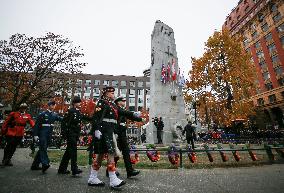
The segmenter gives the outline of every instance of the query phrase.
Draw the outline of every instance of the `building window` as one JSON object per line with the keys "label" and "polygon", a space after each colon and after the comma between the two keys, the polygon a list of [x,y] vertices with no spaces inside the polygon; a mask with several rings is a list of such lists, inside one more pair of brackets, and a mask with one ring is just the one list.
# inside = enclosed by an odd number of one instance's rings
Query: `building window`
{"label": "building window", "polygon": [[262,30],[262,31],[266,32],[269,28],[268,24],[266,23],[261,26]]}
{"label": "building window", "polygon": [[284,86],[284,78],[282,77],[278,79],[278,82],[280,86]]}
{"label": "building window", "polygon": [[260,63],[259,61],[259,64],[262,70],[268,69],[267,68],[267,66],[265,61],[261,61]]}
{"label": "building window", "polygon": [[278,55],[275,55],[271,57],[272,63],[275,64],[279,63],[279,60]]}
{"label": "building window", "polygon": [[126,81],[121,81],[120,84],[120,86],[125,87],[126,87]]}
{"label": "building window", "polygon": [[239,6],[236,10],[236,12],[237,14],[239,10]]}
{"label": "building window", "polygon": [[131,104],[135,104],[135,98],[129,98],[129,103]]}
{"label": "building window", "polygon": [[272,40],[272,34],[270,33],[268,33],[265,37],[266,42],[268,42]]}
{"label": "building window", "polygon": [[130,81],[129,83],[130,87],[135,87],[135,81]]}
{"label": "building window", "polygon": [[135,95],[135,89],[129,89],[129,95]]}
{"label": "building window", "polygon": [[252,38],[255,39],[259,36],[258,35],[257,31],[254,31],[252,34]]}
{"label": "building window", "polygon": [[109,80],[104,80],[103,83],[104,86],[109,86]]}
{"label": "building window", "polygon": [[268,49],[271,54],[275,52],[276,50],[275,44],[274,43],[270,45],[269,44]]}
{"label": "building window", "polygon": [[138,103],[143,103],[143,98],[138,97],[140,98],[138,98]]}
{"label": "building window", "polygon": [[248,5],[245,9],[245,12],[248,12],[249,8],[249,7]]}
{"label": "building window", "polygon": [[150,95],[150,89],[145,89],[145,91],[146,95]]}
{"label": "building window", "polygon": [[245,37],[244,41],[243,42],[243,43],[245,47],[249,44],[249,40]]}
{"label": "building window", "polygon": [[93,91],[94,95],[99,95],[100,93],[100,89],[98,88],[94,88]]}
{"label": "building window", "polygon": [[120,89],[120,95],[126,95],[127,93],[127,89]]}
{"label": "building window", "polygon": [[261,51],[260,51],[256,53],[259,60],[262,60],[264,57],[264,53]]}
{"label": "building window", "polygon": [[282,66],[277,66],[279,67],[274,68],[276,74],[278,75],[282,75],[283,73],[283,71]]}
{"label": "building window", "polygon": [[251,49],[249,48],[248,47],[245,51],[248,53],[251,53]]}
{"label": "building window", "polygon": [[100,86],[100,80],[95,80],[94,83],[94,85],[98,86],[99,84]]}
{"label": "building window", "polygon": [[271,12],[275,12],[278,11],[277,6],[275,3],[271,3],[270,6],[270,10]]}
{"label": "building window", "polygon": [[91,80],[85,80],[85,86],[90,86],[91,84]]}
{"label": "building window", "polygon": [[77,80],[77,84],[76,82],[77,86],[79,85],[80,87],[82,84],[82,80]]}
{"label": "building window", "polygon": [[91,91],[91,87],[85,87],[85,93],[90,93]]}
{"label": "building window", "polygon": [[260,47],[260,42],[258,40],[255,44],[255,48],[258,49],[260,49],[261,45]]}
{"label": "building window", "polygon": [[237,20],[240,20],[240,15],[238,15],[237,18]]}
{"label": "building window", "polygon": [[273,21],[276,23],[281,20],[281,15],[279,11],[274,17],[273,15]]}
{"label": "building window", "polygon": [[138,81],[140,82],[138,82],[138,87],[143,87],[143,82]]}
{"label": "building window", "polygon": [[268,90],[272,90],[273,88],[273,86],[271,82],[270,82],[266,84],[265,83],[265,88]]}
{"label": "building window", "polygon": [[117,87],[118,85],[118,81],[116,80],[112,80],[112,85],[113,87]]}
{"label": "building window", "polygon": [[269,72],[264,72],[263,75],[264,80],[267,81],[270,77],[270,76]]}
{"label": "building window", "polygon": [[252,31],[255,31],[256,29],[256,24],[254,23],[252,23],[250,27]]}
{"label": "building window", "polygon": [[284,32],[284,23],[283,23],[277,27],[277,30],[280,34],[280,32]]}
{"label": "building window", "polygon": [[143,89],[137,89],[137,95],[144,95]]}
{"label": "building window", "polygon": [[268,97],[269,103],[277,102],[276,101],[276,95],[274,93],[273,95],[269,95]]}
{"label": "building window", "polygon": [[259,106],[264,105],[264,99],[263,98],[259,98],[258,100],[257,98],[257,105]]}
{"label": "building window", "polygon": [[265,14],[259,13],[258,16],[258,20],[259,22],[263,22],[264,18],[265,18],[264,15]]}
{"label": "building window", "polygon": [[79,87],[75,89],[75,93],[80,93],[81,95],[82,89],[83,88]]}
{"label": "building window", "polygon": [[282,90],[281,95],[284,100],[284,91],[283,92]]}
{"label": "building window", "polygon": [[146,101],[147,104],[150,104],[150,98],[147,98]]}

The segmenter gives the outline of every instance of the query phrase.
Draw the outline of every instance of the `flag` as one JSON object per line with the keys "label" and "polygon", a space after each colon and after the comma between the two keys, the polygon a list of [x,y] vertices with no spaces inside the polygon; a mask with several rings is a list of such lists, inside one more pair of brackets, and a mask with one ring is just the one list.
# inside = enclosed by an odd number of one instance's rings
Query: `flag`
{"label": "flag", "polygon": [[[184,72],[181,75],[179,71],[179,83],[178,83],[180,87],[183,87],[185,84],[186,81],[185,81]],[[180,70],[179,70],[180,71]]]}
{"label": "flag", "polygon": [[166,82],[166,73],[167,75],[166,69],[164,64],[162,64],[161,73],[161,82],[165,84]]}
{"label": "flag", "polygon": [[171,77],[171,71],[170,62],[168,62],[167,68],[167,72],[166,76],[167,82],[170,81]]}
{"label": "flag", "polygon": [[175,69],[175,62],[173,58],[172,60],[172,81],[175,81],[177,79],[177,75]]}

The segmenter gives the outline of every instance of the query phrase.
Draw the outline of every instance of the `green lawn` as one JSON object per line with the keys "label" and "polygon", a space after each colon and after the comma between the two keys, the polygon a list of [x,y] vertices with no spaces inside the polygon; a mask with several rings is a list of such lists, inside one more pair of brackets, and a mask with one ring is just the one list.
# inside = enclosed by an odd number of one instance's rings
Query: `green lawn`
{"label": "green lawn", "polygon": [[[184,168],[204,168],[227,167],[234,167],[245,166],[262,165],[270,162],[265,151],[254,151],[258,159],[257,161],[252,161],[247,151],[243,151],[239,152],[241,159],[238,163],[235,161],[232,152],[226,152],[226,154],[229,158],[228,162],[223,162],[219,153],[217,152],[212,152],[213,157],[215,162],[210,163],[207,156],[204,152],[197,153],[197,163],[191,163],[188,158],[186,153],[183,154],[183,160],[182,160]],[[157,162],[151,162],[147,157],[145,152],[139,152],[139,157],[140,161],[136,164],[135,163],[135,168],[152,169],[174,169],[180,166],[175,166],[170,163],[168,159],[167,152],[160,152],[161,156],[160,160]],[[64,150],[55,150],[49,149],[48,153],[51,163],[59,163],[63,155]],[[85,150],[78,150],[78,165],[83,166],[88,165],[88,159],[89,152]],[[121,157],[118,163],[118,167],[124,168],[123,158]],[[279,157],[277,153],[273,152],[277,161],[282,161],[283,163],[283,158]],[[105,160],[103,164],[105,166]]]}

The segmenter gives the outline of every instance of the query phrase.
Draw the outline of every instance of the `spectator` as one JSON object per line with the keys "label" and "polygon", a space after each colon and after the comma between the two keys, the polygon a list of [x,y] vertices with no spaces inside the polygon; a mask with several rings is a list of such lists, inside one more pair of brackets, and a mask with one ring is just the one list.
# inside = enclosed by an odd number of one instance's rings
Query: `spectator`
{"label": "spectator", "polygon": [[189,146],[191,143],[192,149],[196,148],[194,146],[194,141],[195,135],[194,126],[193,128],[192,124],[190,120],[187,125],[185,127],[182,133],[183,136],[186,132],[186,139]]}

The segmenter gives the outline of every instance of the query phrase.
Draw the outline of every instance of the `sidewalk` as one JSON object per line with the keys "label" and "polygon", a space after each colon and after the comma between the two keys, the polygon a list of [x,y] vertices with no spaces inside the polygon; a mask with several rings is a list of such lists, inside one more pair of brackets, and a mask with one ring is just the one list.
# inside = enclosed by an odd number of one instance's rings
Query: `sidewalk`
{"label": "sidewalk", "polygon": [[[146,170],[142,170],[139,176],[132,179],[127,179],[125,171],[120,168],[121,178],[126,180],[127,184],[123,186],[121,192],[150,193],[160,192],[165,193],[195,193],[202,192],[225,193],[269,193],[281,193],[284,189],[284,164],[275,164],[259,167],[223,168],[207,169],[196,169],[192,170],[188,169]],[[84,172],[80,177],[71,177],[71,175],[57,175],[57,166],[53,165],[48,170],[46,174],[42,174],[41,171],[31,171],[30,166],[33,160],[29,157],[30,149],[17,149],[13,159],[14,167],[8,167],[0,168],[0,193],[68,193],[117,192],[109,188],[108,183],[108,178],[105,177],[105,166],[100,169],[100,177],[107,185],[101,188],[95,187],[87,187],[87,181],[89,173],[89,168],[82,168]],[[3,156],[3,148],[0,151],[0,160]]]}

